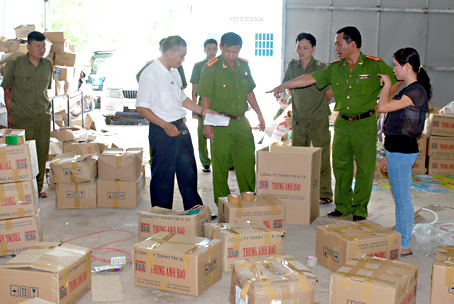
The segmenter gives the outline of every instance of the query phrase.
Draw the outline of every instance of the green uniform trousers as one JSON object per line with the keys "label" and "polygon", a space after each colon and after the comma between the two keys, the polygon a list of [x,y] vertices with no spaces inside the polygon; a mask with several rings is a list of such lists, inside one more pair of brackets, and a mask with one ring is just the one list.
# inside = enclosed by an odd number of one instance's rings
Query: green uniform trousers
{"label": "green uniform trousers", "polygon": [[204,130],[203,117],[200,115],[198,115],[198,143],[199,157],[202,165],[205,166],[210,166],[211,164],[211,159],[209,158],[207,141],[208,142],[207,138],[203,135]]}
{"label": "green uniform trousers", "polygon": [[[373,183],[376,159],[376,140],[377,134],[376,115],[371,117],[350,122],[344,119],[339,116],[336,120],[335,125],[335,132],[333,142],[333,171],[336,179],[335,192],[335,199],[336,209],[346,215],[350,214],[368,217],[367,207],[371,194]],[[352,187],[354,167],[353,162],[355,158],[357,167],[355,187],[353,192]]]}
{"label": "green uniform trousers", "polygon": [[51,125],[51,115],[39,115],[39,114],[31,118],[23,117],[13,116],[13,127],[16,129],[24,129],[26,136],[26,140],[35,140],[36,144],[39,172],[37,179],[38,192],[42,191],[44,179],[46,173],[46,169],[45,167],[48,157],[50,141]]}
{"label": "green uniform trousers", "polygon": [[315,119],[311,118],[305,119],[297,119],[294,117],[292,121],[292,146],[298,146],[309,147],[312,142],[313,147],[318,147],[322,148],[321,168],[320,179],[320,198],[328,198],[332,200],[333,196],[331,176],[330,146],[331,135],[329,129],[329,118],[327,116]]}
{"label": "green uniform trousers", "polygon": [[231,193],[228,184],[228,179],[230,159],[232,157],[238,184],[240,192],[252,191],[255,192],[255,145],[251,127],[247,118],[238,121],[231,119],[228,127],[213,127],[214,133],[213,143],[211,143],[211,148],[213,180],[214,201],[218,206],[218,198],[227,196]]}

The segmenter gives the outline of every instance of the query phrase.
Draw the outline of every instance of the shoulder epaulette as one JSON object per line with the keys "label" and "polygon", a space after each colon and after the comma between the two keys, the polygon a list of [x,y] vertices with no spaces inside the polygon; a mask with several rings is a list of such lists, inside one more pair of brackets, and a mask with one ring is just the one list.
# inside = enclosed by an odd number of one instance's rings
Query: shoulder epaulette
{"label": "shoulder epaulette", "polygon": [[208,67],[211,67],[216,64],[219,60],[218,58],[215,58],[213,59],[206,64]]}
{"label": "shoulder epaulette", "polygon": [[238,57],[238,60],[242,61],[246,63],[248,63],[248,60],[247,60],[243,58]]}
{"label": "shoulder epaulette", "polygon": [[380,58],[372,56],[364,56],[367,58],[378,62],[378,61],[382,60]]}
{"label": "shoulder epaulette", "polygon": [[292,58],[290,62],[296,62],[300,60],[293,59]]}
{"label": "shoulder epaulette", "polygon": [[334,60],[330,62],[330,64],[333,63],[338,62],[342,59],[336,59],[338,60]]}
{"label": "shoulder epaulette", "polygon": [[200,61],[194,64],[196,65],[193,66],[197,66],[203,63],[203,61]]}
{"label": "shoulder epaulette", "polygon": [[11,60],[17,60],[18,58],[19,57],[15,57]]}

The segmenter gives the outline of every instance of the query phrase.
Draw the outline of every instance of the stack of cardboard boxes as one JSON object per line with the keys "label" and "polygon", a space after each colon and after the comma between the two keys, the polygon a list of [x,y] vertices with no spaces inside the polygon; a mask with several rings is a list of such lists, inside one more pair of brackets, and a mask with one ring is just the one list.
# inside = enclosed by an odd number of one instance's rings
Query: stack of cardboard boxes
{"label": "stack of cardboard boxes", "polygon": [[454,115],[449,115],[431,114],[428,121],[426,124],[427,133],[429,137],[428,144],[428,175],[454,175]]}
{"label": "stack of cardboard boxes", "polygon": [[35,243],[42,239],[39,203],[36,180],[35,178],[39,171],[38,166],[35,141],[25,141],[24,143],[16,145],[1,144],[0,147],[0,250],[0,256],[17,254],[25,250],[30,247]]}
{"label": "stack of cardboard boxes", "polygon": [[[27,53],[27,49],[26,44],[24,44],[25,40],[30,32],[35,30],[35,25],[21,25],[15,28],[16,38],[14,39],[7,39],[6,37],[0,36],[0,52],[6,53],[1,57],[0,62],[0,73],[3,74],[4,72],[4,68],[7,62],[12,59],[19,56],[23,55]],[[45,56],[49,54],[50,46],[49,47],[49,51],[46,52]]]}

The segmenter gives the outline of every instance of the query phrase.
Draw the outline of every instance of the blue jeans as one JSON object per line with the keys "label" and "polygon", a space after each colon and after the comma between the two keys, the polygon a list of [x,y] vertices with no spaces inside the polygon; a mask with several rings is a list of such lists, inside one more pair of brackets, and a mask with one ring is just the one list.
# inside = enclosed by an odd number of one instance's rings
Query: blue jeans
{"label": "blue jeans", "polygon": [[395,200],[396,218],[396,231],[401,233],[401,247],[404,249],[409,249],[410,245],[412,230],[414,219],[414,210],[411,199],[411,172],[417,156],[417,153],[412,153],[408,154],[406,153],[390,152],[385,149],[385,153],[391,190]]}
{"label": "blue jeans", "polygon": [[149,140],[152,158],[151,169],[150,194],[151,205],[169,209],[172,209],[173,204],[174,182],[176,176],[179,189],[182,197],[184,209],[187,210],[197,205],[203,205],[202,201],[197,191],[197,175],[196,164],[191,137],[185,124],[182,122],[178,123],[174,123],[178,129],[187,131],[187,134],[183,134],[173,137],[168,136],[162,128],[154,124],[150,123],[149,128]]}

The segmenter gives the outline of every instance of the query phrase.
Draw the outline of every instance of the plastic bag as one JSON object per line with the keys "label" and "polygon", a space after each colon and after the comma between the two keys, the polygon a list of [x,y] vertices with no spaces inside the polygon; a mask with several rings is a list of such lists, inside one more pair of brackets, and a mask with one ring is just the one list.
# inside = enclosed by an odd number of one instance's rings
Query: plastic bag
{"label": "plastic bag", "polygon": [[448,115],[454,115],[454,101],[452,101],[449,103],[441,109],[440,108],[439,114]]}

